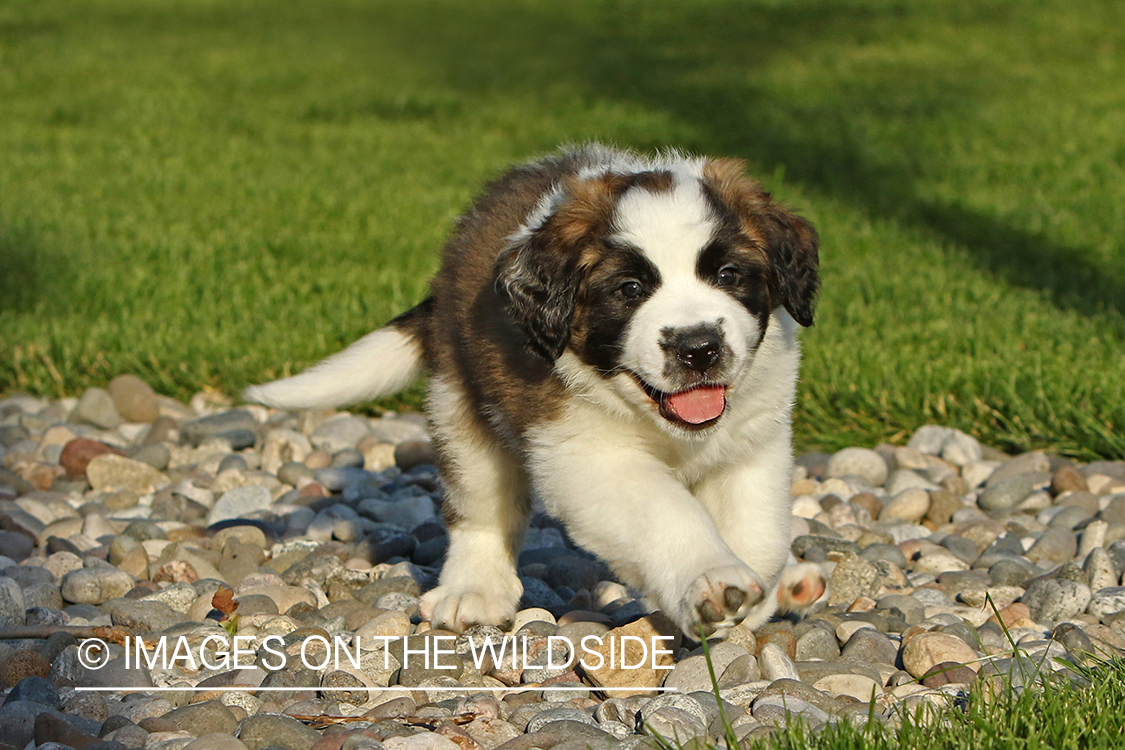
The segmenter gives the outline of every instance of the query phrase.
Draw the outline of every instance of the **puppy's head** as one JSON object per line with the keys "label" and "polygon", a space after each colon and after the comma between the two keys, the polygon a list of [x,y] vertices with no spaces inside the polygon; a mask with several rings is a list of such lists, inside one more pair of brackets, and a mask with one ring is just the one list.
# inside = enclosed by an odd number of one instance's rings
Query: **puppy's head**
{"label": "puppy's head", "polygon": [[568,348],[602,377],[629,382],[625,398],[649,409],[667,429],[695,433],[717,423],[725,412],[727,390],[749,366],[775,309],[784,308],[800,325],[812,325],[814,300],[818,286],[816,233],[806,221],[779,206],[752,180],[743,175],[743,162],[724,160],[701,162],[679,160],[650,169],[629,172],[607,171],[574,178],[558,188],[514,237],[498,260],[497,282],[509,312],[535,354],[553,362]]}

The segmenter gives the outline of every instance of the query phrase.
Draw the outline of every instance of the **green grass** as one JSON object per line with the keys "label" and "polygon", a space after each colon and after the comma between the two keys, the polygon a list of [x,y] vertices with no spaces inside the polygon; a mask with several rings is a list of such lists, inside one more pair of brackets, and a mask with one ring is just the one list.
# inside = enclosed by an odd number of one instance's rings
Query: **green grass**
{"label": "green grass", "polygon": [[120,0],[9,0],[0,6],[0,390],[72,396],[121,372],[136,372],[163,392],[183,397],[203,387],[228,391],[305,366],[371,329],[422,297],[444,237],[481,183],[511,163],[552,150],[560,143],[598,139],[644,150],[670,145],[710,154],[746,157],[771,189],[815,222],[821,232],[824,290],[816,327],[804,337],[806,361],[796,423],[802,448],[899,438],[926,421],[950,423],[1009,450],[1046,446],[1078,456],[1125,456],[1125,44],[1125,4],[1090,0],[496,0],[485,2]]}
{"label": "green grass", "polygon": [[773,737],[742,745],[746,750],[948,750],[1111,750],[1125,746],[1125,713],[1121,710],[1125,697],[1125,662],[1117,659],[1100,663],[1096,669],[1077,668],[1089,678],[1090,686],[1078,687],[1056,674],[1047,689],[1018,691],[1002,686],[997,688],[991,700],[983,700],[980,687],[974,688],[960,705],[953,704],[947,710],[906,712],[900,716],[901,726],[894,732],[875,722],[835,723],[811,734],[804,723],[796,722]]}

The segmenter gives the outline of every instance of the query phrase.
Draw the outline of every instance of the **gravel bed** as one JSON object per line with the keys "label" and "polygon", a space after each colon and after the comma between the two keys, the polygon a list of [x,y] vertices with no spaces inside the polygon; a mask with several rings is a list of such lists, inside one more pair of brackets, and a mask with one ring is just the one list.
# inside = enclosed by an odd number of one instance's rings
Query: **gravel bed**
{"label": "gravel bed", "polygon": [[[198,394],[189,405],[159,396],[139,378],[122,376],[77,398],[52,402],[17,394],[0,401],[0,674],[6,693],[0,712],[0,748],[207,750],[357,750],[509,750],[649,747],[652,735],[722,738],[720,711],[701,650],[591,556],[575,548],[555,520],[535,516],[518,563],[526,594],[510,631],[480,626],[460,635],[432,630],[418,614],[419,596],[435,583],[448,540],[441,516],[442,493],[423,419],[414,413],[371,418],[340,412],[289,413],[233,406],[212,394]],[[740,738],[768,734],[797,716],[814,727],[875,717],[893,728],[905,711],[963,702],[973,683],[1003,681],[1031,689],[1047,671],[1082,682],[1068,666],[1125,651],[1125,462],[1080,463],[1038,452],[1009,457],[950,427],[926,426],[904,446],[881,445],[799,456],[793,479],[793,552],[823,567],[829,591],[802,619],[770,621],[753,634],[740,628],[710,647],[724,713]],[[601,646],[614,643],[660,643],[624,668]],[[488,644],[519,643],[519,659],[491,658],[482,649]]]}

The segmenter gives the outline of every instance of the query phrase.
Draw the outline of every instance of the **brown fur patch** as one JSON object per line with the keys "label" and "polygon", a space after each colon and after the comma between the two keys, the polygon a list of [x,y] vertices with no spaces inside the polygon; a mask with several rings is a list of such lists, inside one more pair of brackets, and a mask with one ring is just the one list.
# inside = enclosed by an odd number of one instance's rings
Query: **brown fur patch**
{"label": "brown fur patch", "polygon": [[609,233],[617,203],[627,190],[637,188],[657,192],[667,192],[675,186],[673,176],[669,171],[655,170],[629,174],[618,174],[610,172],[586,178],[569,177],[565,182],[565,193],[567,197],[549,222],[563,246],[573,246],[592,237],[603,236]]}
{"label": "brown fur patch", "polygon": [[776,203],[757,181],[745,175],[746,161],[724,158],[708,161],[703,168],[704,183],[725,204],[736,213],[744,235],[764,251],[770,268],[770,292],[775,304],[783,305],[798,323],[805,326],[812,325],[814,299],[819,286],[817,233],[807,221]]}
{"label": "brown fur patch", "polygon": [[764,191],[759,183],[745,174],[747,163],[742,159],[724,158],[708,161],[703,168],[704,179],[722,201],[733,209],[743,224],[743,230],[756,240],[762,240],[755,218],[770,204],[770,195]]}

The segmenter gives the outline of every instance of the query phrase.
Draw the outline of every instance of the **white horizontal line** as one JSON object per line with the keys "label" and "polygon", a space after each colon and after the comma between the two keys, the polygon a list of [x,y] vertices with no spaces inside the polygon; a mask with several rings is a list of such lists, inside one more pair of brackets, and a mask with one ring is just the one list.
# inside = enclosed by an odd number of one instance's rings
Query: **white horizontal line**
{"label": "white horizontal line", "polygon": [[414,691],[507,692],[547,691],[556,692],[579,691],[609,692],[622,691],[635,691],[680,692],[678,688],[660,687],[599,687],[543,686],[486,687],[460,686],[409,687],[403,686],[377,687],[304,687],[300,686],[286,687],[282,686],[266,687],[239,686],[205,687],[145,687],[131,686],[129,687],[75,687],[75,691],[100,692],[257,692],[290,691],[349,692],[359,691],[370,692]]}

